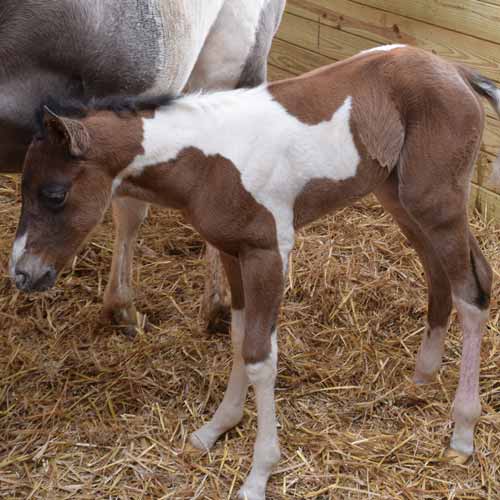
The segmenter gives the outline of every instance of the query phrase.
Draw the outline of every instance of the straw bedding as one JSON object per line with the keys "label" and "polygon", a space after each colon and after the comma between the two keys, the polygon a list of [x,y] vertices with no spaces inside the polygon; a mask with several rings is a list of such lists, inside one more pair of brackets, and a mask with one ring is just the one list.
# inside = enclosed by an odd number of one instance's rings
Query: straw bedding
{"label": "straw bedding", "polygon": [[[249,468],[256,427],[254,399],[249,397],[243,422],[216,444],[211,454],[203,456],[186,449],[187,435],[209,418],[222,398],[231,361],[227,333],[206,334],[198,318],[204,271],[201,240],[175,213],[155,209],[142,229],[135,269],[138,305],[147,315],[151,329],[132,340],[99,321],[101,302],[111,258],[111,224],[107,221],[54,290],[41,296],[19,295],[7,278],[6,265],[19,210],[19,187],[15,178],[0,177],[1,266],[0,303],[0,498],[86,499],[109,498],[227,499],[234,496]],[[476,432],[477,453],[468,467],[449,466],[440,456],[450,436],[450,407],[458,377],[460,337],[455,321],[448,337],[444,367],[436,384],[416,388],[410,380],[425,318],[426,294],[422,268],[394,224],[372,198],[314,224],[299,234],[281,317],[279,376],[277,384],[278,416],[283,457],[269,485],[269,499],[459,499],[500,498],[500,359],[499,310],[500,228],[474,215],[473,229],[496,272],[492,316],[483,345],[481,383],[483,414]]]}

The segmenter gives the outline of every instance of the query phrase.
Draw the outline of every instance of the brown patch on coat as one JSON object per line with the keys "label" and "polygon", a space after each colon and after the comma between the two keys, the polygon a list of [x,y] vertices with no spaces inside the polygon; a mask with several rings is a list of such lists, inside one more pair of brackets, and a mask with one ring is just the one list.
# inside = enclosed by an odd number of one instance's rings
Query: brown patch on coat
{"label": "brown patch on coat", "polygon": [[140,198],[159,205],[172,207],[181,210],[186,218],[207,241],[226,254],[236,257],[246,248],[273,249],[277,248],[276,227],[273,215],[250,194],[242,185],[240,172],[231,161],[220,155],[207,156],[198,148],[190,147],[180,152],[175,160],[147,167],[140,176],[125,179],[119,189],[120,193]]}

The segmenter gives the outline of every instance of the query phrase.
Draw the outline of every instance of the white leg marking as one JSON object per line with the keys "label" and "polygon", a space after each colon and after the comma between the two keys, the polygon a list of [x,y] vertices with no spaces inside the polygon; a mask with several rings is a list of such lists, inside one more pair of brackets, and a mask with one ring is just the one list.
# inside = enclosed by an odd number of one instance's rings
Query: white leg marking
{"label": "white leg marking", "polygon": [[221,435],[239,423],[243,415],[243,409],[248,387],[248,379],[242,355],[242,348],[245,330],[244,310],[232,310],[232,316],[231,333],[233,348],[233,364],[226,392],[222,402],[211,420],[191,435],[190,441],[193,446],[200,449],[206,450],[210,449]]}
{"label": "white leg marking", "polygon": [[453,418],[455,426],[451,441],[451,448],[465,455],[472,455],[474,448],[473,442],[474,428],[481,414],[481,407],[479,393],[480,354],[482,337],[488,316],[488,311],[480,309],[459,299],[454,299],[463,332],[463,344],[459,383],[453,405]]}
{"label": "white leg marking", "polygon": [[258,428],[251,471],[239,493],[239,498],[243,500],[265,500],[265,492],[267,483],[273,468],[280,458],[280,454],[275,407],[274,389],[277,372],[277,335],[275,330],[272,335],[272,346],[269,358],[263,362],[250,365],[246,367],[250,382],[254,388],[256,398],[258,419]]}
{"label": "white leg marking", "polygon": [[441,366],[444,352],[444,344],[448,329],[448,327],[439,327],[432,329],[428,325],[424,334],[417,357],[414,378],[415,384],[424,384],[432,382],[435,378]]}
{"label": "white leg marking", "polygon": [[16,238],[14,242],[13,247],[11,254],[9,266],[9,270],[11,278],[15,278],[15,272],[16,266],[19,260],[23,255],[25,251],[28,235],[26,231],[24,234]]}

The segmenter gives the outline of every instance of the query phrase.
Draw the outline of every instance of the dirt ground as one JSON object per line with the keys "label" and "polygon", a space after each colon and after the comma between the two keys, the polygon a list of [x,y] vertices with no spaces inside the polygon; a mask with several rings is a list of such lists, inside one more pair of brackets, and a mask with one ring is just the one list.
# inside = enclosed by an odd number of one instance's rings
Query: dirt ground
{"label": "dirt ground", "polygon": [[[138,305],[150,321],[150,331],[131,340],[99,320],[102,297],[111,260],[112,226],[107,222],[53,291],[39,296],[22,296],[12,287],[5,270],[19,210],[19,189],[13,178],[0,177],[0,261],[3,269],[0,281],[0,497],[22,499],[232,499],[249,469],[256,428],[255,407],[250,394],[243,422],[221,440],[209,455],[203,456],[185,451],[187,435],[210,417],[222,397],[230,365],[230,349],[226,333],[206,333],[197,319],[204,274],[201,239],[175,214],[155,209],[142,229],[135,269]],[[457,385],[461,338],[455,320],[449,334],[443,369],[436,384],[416,388],[410,381],[425,318],[426,294],[422,268],[391,220],[371,198],[309,227],[299,235],[282,312],[279,339],[280,349],[277,403],[283,457],[268,487],[269,499],[500,499],[500,349],[499,312],[500,228],[473,216],[473,230],[497,272],[491,320],[483,343],[481,381],[483,412],[476,434],[477,452],[468,467],[449,466],[441,457],[450,435],[450,406]]]}

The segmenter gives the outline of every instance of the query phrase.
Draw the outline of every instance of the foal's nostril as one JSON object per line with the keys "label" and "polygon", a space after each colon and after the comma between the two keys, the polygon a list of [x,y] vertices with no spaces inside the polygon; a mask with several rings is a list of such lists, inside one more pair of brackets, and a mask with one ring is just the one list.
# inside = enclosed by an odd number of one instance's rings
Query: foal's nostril
{"label": "foal's nostril", "polygon": [[43,291],[47,290],[52,287],[55,283],[56,278],[57,274],[54,269],[49,269],[37,280],[33,287],[37,291]]}
{"label": "foal's nostril", "polygon": [[16,270],[15,279],[15,283],[17,288],[23,291],[24,291],[30,288],[30,276],[25,272]]}

